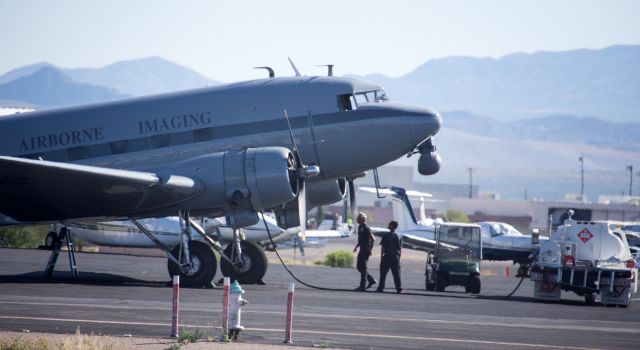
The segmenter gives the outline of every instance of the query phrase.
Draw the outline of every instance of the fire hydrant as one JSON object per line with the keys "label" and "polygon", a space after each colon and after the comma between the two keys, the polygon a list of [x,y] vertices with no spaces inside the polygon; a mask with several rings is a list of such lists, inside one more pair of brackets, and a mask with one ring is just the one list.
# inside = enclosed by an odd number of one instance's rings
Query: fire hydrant
{"label": "fire hydrant", "polygon": [[243,295],[245,291],[241,287],[237,281],[234,281],[230,289],[230,293],[229,316],[229,338],[232,340],[237,340],[237,337],[240,331],[245,328],[241,325],[241,308],[247,304],[248,304],[248,301],[242,298],[242,293]]}

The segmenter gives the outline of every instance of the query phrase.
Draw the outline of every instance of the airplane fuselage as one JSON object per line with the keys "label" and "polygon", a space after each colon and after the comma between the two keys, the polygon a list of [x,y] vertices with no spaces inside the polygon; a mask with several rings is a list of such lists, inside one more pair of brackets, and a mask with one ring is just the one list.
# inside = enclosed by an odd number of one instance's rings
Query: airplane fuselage
{"label": "airplane fuselage", "polygon": [[356,80],[330,77],[296,77],[258,80],[170,94],[138,98],[107,103],[43,111],[0,118],[0,154],[28,158],[132,170],[153,171],[192,157],[232,149],[242,149],[252,147],[283,146],[291,149],[291,141],[284,111],[286,110],[304,163],[320,165],[321,179],[332,179],[362,172],[389,162],[409,152],[419,143],[435,134],[440,126],[440,117],[429,110],[390,103],[362,103],[349,109],[340,105],[340,96],[353,96],[357,92],[382,91],[379,86]]}

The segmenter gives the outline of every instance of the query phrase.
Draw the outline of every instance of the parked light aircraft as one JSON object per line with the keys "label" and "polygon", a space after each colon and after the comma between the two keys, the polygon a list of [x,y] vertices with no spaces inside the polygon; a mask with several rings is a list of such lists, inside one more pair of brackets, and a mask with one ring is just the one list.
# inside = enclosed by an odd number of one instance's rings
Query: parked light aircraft
{"label": "parked light aircraft", "polygon": [[201,237],[206,237],[204,230],[192,217],[223,217],[234,230],[231,255],[226,254],[216,242],[205,239],[232,267],[238,280],[256,268],[243,252],[239,229],[256,224],[259,212],[273,210],[279,226],[285,229],[300,225],[309,207],[330,204],[344,198],[346,181],[353,192],[353,179],[365,172],[403,156],[419,153],[418,166],[421,174],[430,175],[439,171],[440,164],[431,139],[440,129],[441,117],[431,110],[390,102],[381,87],[361,80],[337,77],[297,76],[253,80],[181,92],[66,108],[32,112],[0,118],[0,225],[89,221],[130,220],[153,241],[155,237],[136,220],[143,218],[164,217],[179,214],[181,225],[180,253],[175,255],[174,248],[155,240],[188,284],[202,284],[204,273],[192,262],[190,251],[204,248],[214,260],[216,255],[204,243],[192,239],[191,226]]}
{"label": "parked light aircraft", "polygon": [[[498,222],[476,222],[480,225],[482,234],[482,256],[483,260],[510,261],[520,264],[518,274],[524,273],[530,261],[530,255],[539,249],[539,245],[533,245],[531,235],[524,235],[509,224]],[[418,198],[432,197],[432,194],[414,191],[408,191],[398,187],[391,187],[391,189],[377,189],[382,194],[391,195],[394,216],[399,222],[398,232],[403,234],[405,241],[404,245],[411,249],[427,251],[432,251],[435,245],[435,225],[436,221],[426,217],[424,210],[424,201],[421,207],[420,215],[422,220],[417,221],[409,197]],[[363,192],[376,193],[376,188],[359,187]],[[540,237],[540,241],[546,240],[546,237]]]}

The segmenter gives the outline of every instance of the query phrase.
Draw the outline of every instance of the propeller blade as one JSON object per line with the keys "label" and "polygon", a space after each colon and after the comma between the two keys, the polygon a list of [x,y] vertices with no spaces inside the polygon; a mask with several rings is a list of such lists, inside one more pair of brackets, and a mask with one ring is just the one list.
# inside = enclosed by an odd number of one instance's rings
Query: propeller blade
{"label": "propeller blade", "polygon": [[305,242],[306,238],[307,209],[306,208],[306,187],[304,184],[304,180],[300,179],[299,185],[298,202],[298,210],[300,226],[300,237],[302,242]]}
{"label": "propeller blade", "polygon": [[354,181],[355,180],[350,180],[348,181],[349,187],[349,193],[350,207],[353,226],[353,233],[357,232],[356,217],[357,219],[357,203],[356,196],[355,192],[356,192]]}

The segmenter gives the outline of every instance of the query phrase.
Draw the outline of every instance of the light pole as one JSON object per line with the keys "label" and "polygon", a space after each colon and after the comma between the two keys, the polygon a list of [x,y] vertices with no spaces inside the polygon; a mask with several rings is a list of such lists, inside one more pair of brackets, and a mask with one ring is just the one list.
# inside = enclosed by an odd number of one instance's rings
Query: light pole
{"label": "light pole", "polygon": [[633,165],[629,165],[626,167],[628,171],[629,169],[630,175],[629,193],[629,196],[632,196],[632,188],[633,170]]}
{"label": "light pole", "polygon": [[581,185],[580,200],[582,201],[584,197],[584,159],[581,155],[578,159],[581,164]]}
{"label": "light pole", "polygon": [[472,198],[473,194],[472,185],[473,187],[473,180],[472,176],[474,169],[470,167],[466,170],[469,172],[469,198]]}

